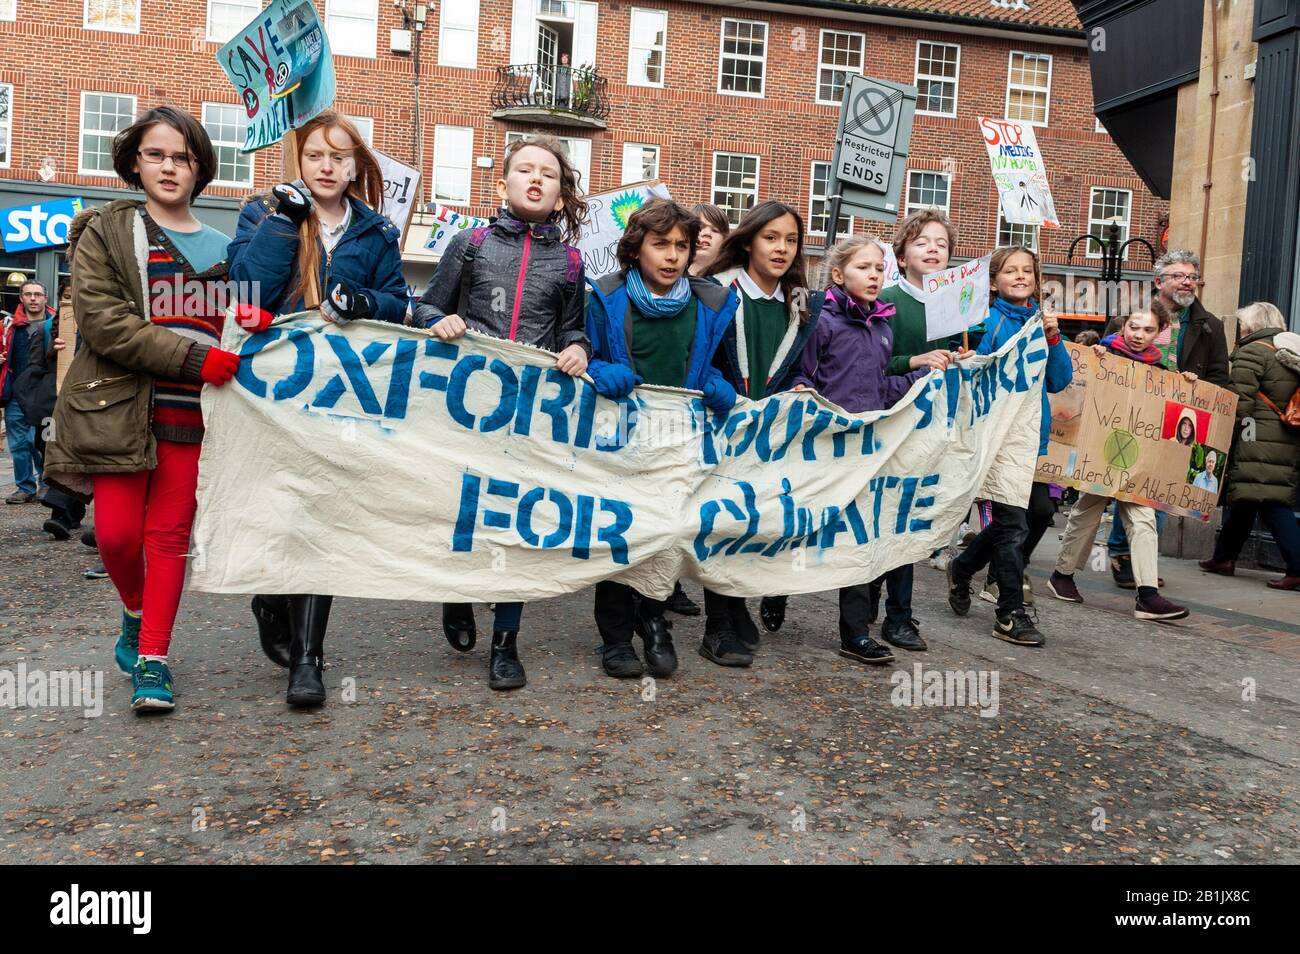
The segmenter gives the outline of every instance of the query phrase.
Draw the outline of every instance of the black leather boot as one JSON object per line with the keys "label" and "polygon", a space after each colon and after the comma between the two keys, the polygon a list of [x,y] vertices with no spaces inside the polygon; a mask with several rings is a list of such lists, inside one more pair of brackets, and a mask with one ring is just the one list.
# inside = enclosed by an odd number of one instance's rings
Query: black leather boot
{"label": "black leather boot", "polygon": [[288,598],[283,596],[253,596],[251,608],[256,619],[261,646],[266,656],[277,665],[283,668],[288,668],[290,664],[290,634]]}
{"label": "black leather boot", "polygon": [[652,675],[660,678],[671,676],[676,669],[678,662],[671,634],[662,614],[650,616],[638,611],[635,622],[635,630],[643,639],[646,667]]}
{"label": "black leather boot", "polygon": [[442,623],[445,637],[454,649],[465,653],[472,650],[476,642],[476,627],[472,603],[443,603],[443,622]]}
{"label": "black leather boot", "polygon": [[489,687],[494,690],[506,690],[520,688],[526,685],[525,671],[519,659],[516,642],[517,631],[494,630],[493,634],[489,667]]}
{"label": "black leather boot", "polygon": [[291,634],[290,655],[290,674],[286,700],[289,705],[297,707],[317,706],[325,702],[326,695],[322,677],[323,663],[323,644],[332,602],[332,596],[312,595],[297,595],[289,597]]}

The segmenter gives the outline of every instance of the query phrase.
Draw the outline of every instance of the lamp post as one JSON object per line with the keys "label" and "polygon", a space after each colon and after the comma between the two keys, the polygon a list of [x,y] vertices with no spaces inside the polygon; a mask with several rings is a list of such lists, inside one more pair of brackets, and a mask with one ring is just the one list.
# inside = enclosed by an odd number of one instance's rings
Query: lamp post
{"label": "lamp post", "polygon": [[420,55],[422,38],[431,4],[418,2],[408,12],[406,0],[396,0],[395,4],[402,12],[404,29],[413,31],[413,90],[414,112],[415,158],[414,166],[420,173],[420,183],[415,202],[416,211],[422,211],[425,203],[423,198],[426,181],[423,164],[423,131],[421,117],[420,72]]}
{"label": "lamp post", "polygon": [[[1102,262],[1100,282],[1115,284],[1121,280],[1123,262],[1129,245],[1137,243],[1145,248],[1153,266],[1156,257],[1152,245],[1144,239],[1135,237],[1121,243],[1119,239],[1119,217],[1111,217],[1105,231],[1106,237],[1105,243],[1095,235],[1088,233],[1078,236],[1071,242],[1067,255],[1067,265],[1071,263],[1077,245],[1081,242],[1095,242],[1101,252]],[[1112,302],[1119,296],[1105,294],[1107,327],[1114,316],[1111,311]]]}

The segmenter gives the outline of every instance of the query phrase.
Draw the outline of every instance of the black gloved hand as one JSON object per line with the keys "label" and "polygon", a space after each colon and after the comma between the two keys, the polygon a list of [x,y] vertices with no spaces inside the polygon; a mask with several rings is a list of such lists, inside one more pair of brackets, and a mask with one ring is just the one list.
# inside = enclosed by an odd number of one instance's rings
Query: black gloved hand
{"label": "black gloved hand", "polygon": [[291,183],[281,183],[274,186],[271,191],[276,203],[276,212],[287,218],[296,226],[301,225],[309,215],[313,207],[313,199],[300,178]]}
{"label": "black gloved hand", "polygon": [[368,319],[374,316],[374,306],[368,294],[363,291],[355,290],[347,281],[338,281],[331,287],[320,306],[321,313],[329,320],[337,324],[344,324],[353,320]]}

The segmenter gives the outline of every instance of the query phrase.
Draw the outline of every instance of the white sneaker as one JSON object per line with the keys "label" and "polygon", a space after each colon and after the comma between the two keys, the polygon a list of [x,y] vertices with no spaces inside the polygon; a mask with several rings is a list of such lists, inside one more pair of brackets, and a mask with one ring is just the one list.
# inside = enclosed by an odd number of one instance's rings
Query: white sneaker
{"label": "white sneaker", "polygon": [[991,580],[987,580],[979,595],[980,599],[996,605],[998,601],[998,588],[997,583]]}
{"label": "white sneaker", "polygon": [[941,571],[945,571],[951,560],[951,555],[948,549],[946,548],[929,557],[928,562],[930,567]]}

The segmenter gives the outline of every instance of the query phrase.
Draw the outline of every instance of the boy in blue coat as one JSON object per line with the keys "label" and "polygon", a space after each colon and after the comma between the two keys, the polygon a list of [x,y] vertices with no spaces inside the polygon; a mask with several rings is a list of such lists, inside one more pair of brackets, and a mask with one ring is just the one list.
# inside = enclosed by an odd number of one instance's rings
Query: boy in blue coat
{"label": "boy in blue coat", "polygon": [[[1029,556],[1051,521],[1054,510],[1047,483],[1035,482],[1026,508],[996,502],[992,503],[992,521],[948,567],[949,605],[958,616],[966,616],[971,606],[970,587],[973,576],[990,563],[997,583],[998,600],[993,636],[1018,645],[1041,647],[1045,641],[1025,610],[1024,575]],[[1034,297],[1042,286],[1038,255],[1022,247],[1001,247],[992,254],[989,275],[993,285],[987,329],[976,353],[993,354],[1042,311]],[[1041,312],[1048,346],[1048,357],[1042,394],[1039,455],[1046,454],[1051,424],[1051,410],[1048,395],[1065,389],[1072,381],[1072,361],[1062,341],[1055,315]]]}
{"label": "boy in blue coat", "polygon": [[[587,305],[587,329],[594,353],[587,369],[599,393],[610,398],[626,397],[638,383],[700,390],[710,412],[728,414],[738,395],[712,361],[734,318],[738,300],[733,289],[685,274],[695,252],[699,228],[698,216],[669,200],[653,199],[632,215],[617,248],[621,271],[589,282],[591,290]],[[595,619],[603,641],[602,662],[605,673],[616,678],[638,678],[644,670],[632,644],[634,631],[643,637],[646,667],[654,676],[670,676],[677,666],[675,649],[664,616],[665,602],[640,596],[628,585],[606,580],[596,585]],[[720,665],[743,666],[752,663],[752,652],[728,629],[706,634],[700,653]]]}

